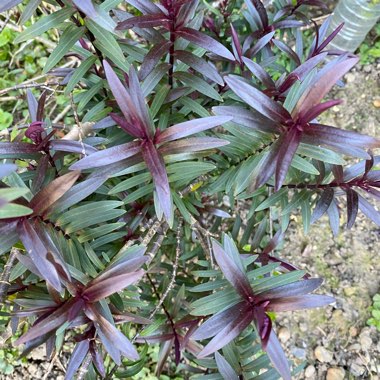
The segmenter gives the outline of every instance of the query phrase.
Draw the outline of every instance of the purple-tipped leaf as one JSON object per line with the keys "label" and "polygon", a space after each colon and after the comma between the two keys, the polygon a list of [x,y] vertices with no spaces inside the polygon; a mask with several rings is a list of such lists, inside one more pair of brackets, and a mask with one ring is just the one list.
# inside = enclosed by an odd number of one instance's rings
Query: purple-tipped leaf
{"label": "purple-tipped leaf", "polygon": [[77,343],[71,355],[66,372],[65,376],[65,380],[69,380],[73,379],[76,371],[78,370],[86,356],[89,350],[89,342],[88,340],[84,340],[82,341]]}
{"label": "purple-tipped leaf", "polygon": [[54,203],[64,195],[74,184],[80,175],[80,171],[74,171],[66,174],[57,178],[50,183],[45,187],[37,193],[31,201],[29,206],[33,209],[35,215],[44,215],[46,210]]}
{"label": "purple-tipped leaf", "polygon": [[175,32],[178,37],[181,37],[192,43],[193,43],[215,54],[225,58],[232,61],[235,61],[233,54],[223,45],[219,42],[215,40],[207,35],[200,32],[194,29],[183,27]]}
{"label": "purple-tipped leaf", "polygon": [[321,196],[316,204],[311,217],[311,223],[313,223],[322,217],[327,211],[330,205],[334,198],[334,192],[333,188],[328,187],[322,192]]}
{"label": "purple-tipped leaf", "polygon": [[100,151],[99,151],[84,158],[70,166],[70,170],[81,170],[104,166],[117,162],[121,161],[136,154],[140,152],[141,148],[141,143],[137,141],[131,142],[119,145]]}
{"label": "purple-tipped leaf", "polygon": [[128,273],[105,279],[87,287],[82,293],[82,297],[89,300],[90,302],[94,302],[99,301],[115,293],[120,291],[139,280],[144,274],[144,270],[139,270],[135,272]]}
{"label": "purple-tipped leaf", "polygon": [[331,108],[337,105],[342,104],[343,101],[340,99],[336,99],[338,100],[332,100],[322,103],[318,104],[310,109],[303,115],[300,114],[300,119],[302,119],[303,123],[307,123],[313,120],[319,116],[321,114],[330,108]]}
{"label": "purple-tipped leaf", "polygon": [[224,78],[227,84],[228,84],[232,91],[253,108],[265,116],[274,121],[280,123],[286,123],[287,120],[291,119],[291,117],[287,110],[278,103],[273,100],[257,89],[248,84],[239,77],[234,75],[230,75]]}
{"label": "purple-tipped leaf", "polygon": [[358,211],[359,203],[358,193],[350,188],[348,188],[347,190],[346,188],[347,209],[347,229],[351,229],[354,224],[357,216]]}
{"label": "purple-tipped leaf", "polygon": [[278,339],[273,329],[270,334],[269,339],[267,343],[266,352],[276,370],[277,370],[284,380],[291,380],[291,374],[289,364],[284,352]]}
{"label": "purple-tipped leaf", "polygon": [[252,322],[253,317],[253,313],[250,304],[246,308],[240,309],[236,309],[236,319],[229,323],[222,329],[220,331],[204,348],[198,355],[198,358],[203,358],[217,351],[226,345],[243,332],[248,325]]}
{"label": "purple-tipped leaf", "polygon": [[56,151],[62,151],[66,152],[83,154],[88,155],[92,154],[98,151],[97,150],[97,149],[92,146],[79,141],[67,140],[59,139],[61,140],[52,140],[49,144],[50,148]]}
{"label": "purple-tipped leaf", "polygon": [[249,50],[248,55],[252,58],[260,52],[272,39],[275,33],[275,31],[274,31],[267,34],[260,38],[252,48],[252,49]]}
{"label": "purple-tipped leaf", "polygon": [[211,116],[206,118],[195,119],[181,123],[175,125],[165,130],[159,135],[157,139],[157,143],[162,143],[175,140],[210,129],[223,124],[232,120],[232,117],[228,116]]}
{"label": "purple-tipped leaf", "polygon": [[251,286],[246,275],[235,263],[227,254],[219,244],[214,239],[212,242],[212,246],[215,259],[219,266],[225,277],[243,298],[248,301],[254,298],[254,294],[252,290]]}
{"label": "purple-tipped leaf", "polygon": [[359,207],[362,212],[370,219],[379,226],[380,226],[380,214],[366,199],[359,195]]}
{"label": "purple-tipped leaf", "polygon": [[172,44],[173,43],[169,41],[163,44],[158,44],[151,49],[144,58],[144,59],[141,65],[138,75],[140,80],[144,80],[153,70],[157,64],[164,55],[166,53],[168,53],[170,48]]}
{"label": "purple-tipped leaf", "polygon": [[136,27],[141,28],[149,28],[168,25],[170,24],[170,19],[163,14],[150,14],[152,15],[147,15],[132,17],[125,20],[117,24],[116,30],[124,30],[134,28]]}
{"label": "purple-tipped leaf", "polygon": [[207,137],[194,137],[171,142],[168,143],[159,148],[159,152],[164,155],[181,153],[185,153],[194,152],[213,149],[229,144],[229,142],[225,140],[217,138]]}
{"label": "purple-tipped leaf", "polygon": [[335,300],[333,297],[322,295],[305,295],[299,296],[286,298],[282,299],[276,299],[272,300],[270,304],[266,308],[266,310],[275,312],[290,311],[306,309],[311,308],[316,308],[325,306],[335,302]]}
{"label": "purple-tipped leaf", "polygon": [[270,89],[274,89],[276,87],[275,83],[267,72],[257,63],[248,58],[244,57],[243,56],[243,61],[246,66],[251,72],[254,75],[264,84],[266,88]]}
{"label": "purple-tipped leaf", "polygon": [[32,93],[28,88],[27,93],[27,100],[29,113],[31,121],[32,122],[38,121],[37,120],[37,113],[38,103],[36,99]]}
{"label": "purple-tipped leaf", "polygon": [[169,183],[167,174],[164,162],[162,157],[154,145],[151,141],[147,141],[142,148],[142,154],[148,168],[152,175],[159,203],[167,220],[170,220],[172,212],[172,203]]}
{"label": "purple-tipped leaf", "polygon": [[22,2],[22,0],[2,0],[2,4],[0,4],[0,13],[4,12],[16,6]]}

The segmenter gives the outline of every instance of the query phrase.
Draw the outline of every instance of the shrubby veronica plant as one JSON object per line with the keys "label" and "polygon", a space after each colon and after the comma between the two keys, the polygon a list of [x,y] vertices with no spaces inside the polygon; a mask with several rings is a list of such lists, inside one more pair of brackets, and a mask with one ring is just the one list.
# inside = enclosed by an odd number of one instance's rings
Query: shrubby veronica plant
{"label": "shrubby veronica plant", "polygon": [[[274,325],[276,312],[325,306],[335,301],[331,296],[310,294],[323,283],[287,260],[286,253],[278,250],[287,229],[291,213],[301,209],[305,234],[316,221],[327,213],[333,234],[339,233],[340,218],[345,208],[347,229],[353,226],[359,210],[380,226],[380,216],[370,200],[380,198],[379,158],[371,152],[380,145],[376,138],[322,124],[320,115],[341,101],[324,99],[328,93],[355,64],[358,58],[346,52],[329,50],[328,44],[343,26],[326,36],[329,18],[319,27],[308,18],[308,7],[324,7],[322,0],[277,0],[267,9],[259,0],[203,2],[196,0],[111,0],[101,1],[79,0],[28,1],[6,0],[0,4],[0,12],[19,9],[10,16],[27,25],[14,42],[28,41],[53,28],[61,38],[47,59],[44,74],[54,79],[72,103],[73,123],[67,136],[46,115],[55,93],[41,83],[25,87],[30,120],[26,127],[13,126],[12,138],[0,142],[0,250],[6,259],[1,278],[0,295],[18,344],[23,344],[23,355],[44,344],[49,358],[63,350],[64,343],[72,347],[65,378],[130,378],[151,364],[150,345],[160,345],[155,373],[178,373],[194,379],[290,379],[297,370],[290,365],[276,336]],[[309,45],[302,35],[305,27],[314,31],[314,41]],[[59,67],[68,56],[74,57],[67,66]],[[35,14],[40,15],[33,24],[27,21]]]}

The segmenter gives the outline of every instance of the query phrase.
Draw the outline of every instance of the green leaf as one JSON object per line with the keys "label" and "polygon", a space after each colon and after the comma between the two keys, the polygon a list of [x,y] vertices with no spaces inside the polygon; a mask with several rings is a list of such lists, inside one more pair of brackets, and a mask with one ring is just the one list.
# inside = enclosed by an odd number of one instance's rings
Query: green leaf
{"label": "green leaf", "polygon": [[257,294],[266,291],[280,286],[289,284],[299,280],[305,275],[306,271],[293,271],[291,272],[261,279],[258,279],[251,282],[252,287],[253,291]]}
{"label": "green leaf", "polygon": [[78,241],[81,243],[94,239],[107,234],[124,226],[126,224],[123,222],[119,222],[117,223],[112,223],[104,225],[82,232],[80,236],[78,236]]}
{"label": "green leaf", "polygon": [[202,117],[209,117],[210,113],[200,104],[196,101],[188,97],[185,96],[180,98],[180,102],[190,111],[188,112],[192,112]]}
{"label": "green leaf", "polygon": [[303,202],[307,200],[309,196],[309,192],[308,191],[304,189],[299,192],[295,192],[292,199],[288,204],[282,211],[282,215],[288,214],[289,213],[294,209],[300,206]]}
{"label": "green leaf", "polygon": [[103,81],[101,80],[95,84],[92,85],[83,95],[78,105],[78,109],[77,110],[78,112],[82,112],[85,107],[88,103],[100,90],[103,86]]}
{"label": "green leaf", "polygon": [[339,165],[343,165],[347,163],[340,155],[326,148],[316,146],[303,143],[300,144],[297,150],[298,154],[302,155],[319,160],[323,162]]}
{"label": "green leaf", "polygon": [[160,87],[156,93],[153,101],[151,107],[150,105],[150,109],[152,120],[157,115],[161,107],[165,100],[170,88],[169,86],[165,84]]}
{"label": "green leaf", "polygon": [[319,171],[314,167],[315,166],[305,159],[301,157],[296,154],[297,155],[294,155],[291,165],[293,167],[299,170],[309,174],[315,175],[319,175]]}
{"label": "green leaf", "polygon": [[87,72],[95,63],[97,59],[96,57],[92,55],[84,60],[79,67],[75,70],[68,83],[65,90],[65,94],[67,97],[70,92],[71,92],[84,76]]}
{"label": "green leaf", "polygon": [[175,72],[174,77],[193,89],[207,96],[220,102],[223,102],[223,100],[216,90],[204,80],[194,75],[188,73],[182,72]]}
{"label": "green leaf", "polygon": [[121,182],[111,189],[108,194],[113,195],[111,194],[116,194],[134,187],[151,180],[152,177],[149,171],[145,173],[141,173]]}
{"label": "green leaf", "polygon": [[14,43],[17,44],[24,41],[31,40],[36,37],[41,35],[43,33],[52,28],[56,28],[60,24],[70,17],[75,11],[72,7],[67,7],[62,9],[47,16],[42,17],[38,21],[28,28],[15,38]]}
{"label": "green leaf", "polygon": [[279,202],[281,198],[286,197],[288,193],[288,189],[284,188],[274,193],[257,207],[255,211],[260,211],[270,207],[274,205],[278,202]]}
{"label": "green leaf", "polygon": [[8,203],[0,207],[0,219],[10,218],[19,217],[32,214],[33,210],[27,207],[21,205]]}
{"label": "green leaf", "polygon": [[12,187],[8,188],[4,188],[0,189],[0,199],[6,200],[6,201],[10,202],[29,193],[29,189],[25,188]]}
{"label": "green leaf", "polygon": [[82,37],[85,32],[85,27],[78,27],[72,24],[67,27],[63,33],[57,46],[54,50],[49,57],[43,70],[45,74],[51,70],[64,56],[77,41]]}

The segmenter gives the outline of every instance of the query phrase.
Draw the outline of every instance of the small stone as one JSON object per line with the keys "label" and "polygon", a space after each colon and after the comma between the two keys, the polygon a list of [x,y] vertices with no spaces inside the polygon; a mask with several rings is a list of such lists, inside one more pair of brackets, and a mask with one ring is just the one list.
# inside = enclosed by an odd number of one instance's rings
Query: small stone
{"label": "small stone", "polygon": [[345,289],[344,287],[344,292],[347,297],[349,297],[353,296],[356,292],[357,289],[354,287],[346,287]]}
{"label": "small stone", "polygon": [[314,378],[316,374],[316,370],[314,366],[313,365],[309,365],[305,370],[305,377],[308,378]]}
{"label": "small stone", "polygon": [[291,352],[295,357],[299,359],[304,360],[306,359],[306,350],[302,348],[297,347],[293,347],[291,350]]}
{"label": "small stone", "polygon": [[344,380],[345,376],[345,372],[343,368],[329,368],[327,372],[326,380]]}
{"label": "small stone", "polygon": [[373,102],[373,104],[376,108],[380,108],[380,99],[375,99]]}
{"label": "small stone", "polygon": [[353,374],[355,376],[361,376],[365,371],[365,367],[358,364],[354,362],[354,363],[351,364],[350,369],[351,374]]}
{"label": "small stone", "polygon": [[357,343],[355,343],[351,345],[348,347],[349,352],[350,351],[360,351],[361,349],[361,345]]}
{"label": "small stone", "polygon": [[290,338],[290,332],[288,328],[284,327],[282,327],[278,332],[278,337],[282,343],[286,343]]}
{"label": "small stone", "polygon": [[372,66],[370,65],[366,65],[363,67],[363,71],[367,73],[370,73],[372,70]]}
{"label": "small stone", "polygon": [[325,348],[321,346],[319,346],[315,349],[314,353],[318,361],[322,362],[323,363],[330,363],[333,359],[333,355],[330,351]]}
{"label": "small stone", "polygon": [[347,73],[345,77],[347,83],[351,83],[355,81],[355,75],[352,73]]}
{"label": "small stone", "polygon": [[369,350],[372,346],[373,343],[371,337],[368,335],[367,334],[363,335],[361,333],[360,337],[360,341],[361,347],[364,351]]}
{"label": "small stone", "polygon": [[351,328],[350,326],[349,333],[351,337],[354,337],[358,335],[358,331],[356,327],[352,326]]}

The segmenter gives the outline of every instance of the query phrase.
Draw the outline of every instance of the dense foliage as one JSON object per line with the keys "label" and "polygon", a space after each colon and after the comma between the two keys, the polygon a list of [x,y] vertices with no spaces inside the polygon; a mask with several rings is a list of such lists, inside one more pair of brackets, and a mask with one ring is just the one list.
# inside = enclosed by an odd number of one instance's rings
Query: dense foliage
{"label": "dense foliage", "polygon": [[[28,42],[53,29],[60,39],[46,60],[39,81],[0,90],[1,95],[24,90],[29,112],[27,123],[19,126],[11,114],[0,144],[0,251],[5,259],[0,284],[0,294],[10,326],[18,338],[15,344],[24,344],[23,356],[44,343],[49,358],[63,350],[64,345],[72,348],[65,378],[132,378],[152,361],[151,346],[159,345],[155,372],[206,379],[290,379],[295,372],[286,357],[273,329],[276,312],[325,306],[334,302],[332,297],[311,293],[323,283],[288,261],[285,253],[279,250],[292,213],[300,208],[305,232],[326,213],[334,235],[339,233],[341,215],[346,211],[346,228],[352,228],[359,210],[380,226],[380,216],[370,200],[380,198],[379,158],[372,153],[380,144],[377,138],[323,124],[318,117],[341,101],[325,99],[326,95],[359,60],[347,52],[329,50],[328,45],[342,26],[328,35],[329,18],[319,26],[308,17],[310,8],[325,6],[320,0],[276,0],[267,8],[258,0],[208,2],[196,0],[104,0],[5,0],[0,3],[0,11],[26,27],[16,37],[14,43]],[[52,101],[60,90],[66,97],[72,124],[68,128],[51,120]],[[304,30],[315,33],[313,42],[309,45],[302,35]]]}

